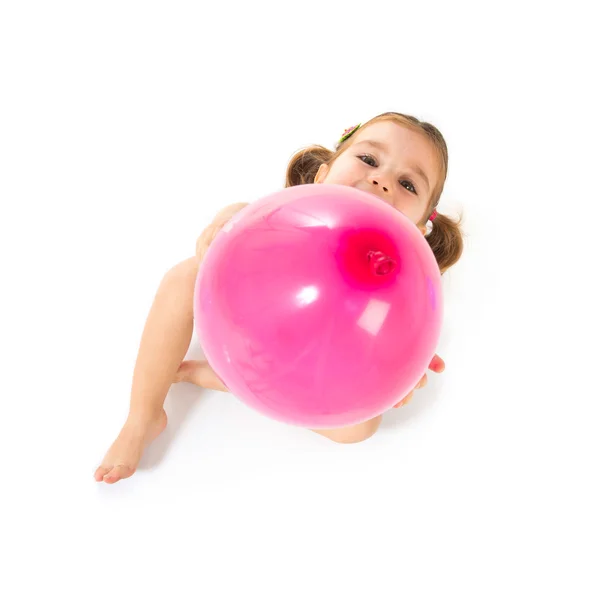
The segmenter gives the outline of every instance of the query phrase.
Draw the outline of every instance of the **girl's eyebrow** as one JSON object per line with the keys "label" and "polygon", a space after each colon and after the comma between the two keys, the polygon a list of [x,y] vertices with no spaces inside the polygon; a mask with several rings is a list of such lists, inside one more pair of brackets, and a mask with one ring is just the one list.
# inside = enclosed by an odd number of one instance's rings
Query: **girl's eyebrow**
{"label": "girl's eyebrow", "polygon": [[[428,179],[424,171],[417,163],[408,167],[425,182],[429,191],[431,187]],[[374,140],[363,140],[360,142],[355,143],[358,144],[368,144],[384,152],[388,152],[388,147],[384,143]]]}

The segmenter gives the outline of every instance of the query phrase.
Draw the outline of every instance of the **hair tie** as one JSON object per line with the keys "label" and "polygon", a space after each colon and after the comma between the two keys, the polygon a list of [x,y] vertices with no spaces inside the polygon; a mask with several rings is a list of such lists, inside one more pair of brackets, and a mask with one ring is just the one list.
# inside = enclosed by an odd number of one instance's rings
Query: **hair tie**
{"label": "hair tie", "polygon": [[435,218],[436,218],[438,214],[436,210],[434,210],[431,214],[429,218],[429,220],[433,222]]}

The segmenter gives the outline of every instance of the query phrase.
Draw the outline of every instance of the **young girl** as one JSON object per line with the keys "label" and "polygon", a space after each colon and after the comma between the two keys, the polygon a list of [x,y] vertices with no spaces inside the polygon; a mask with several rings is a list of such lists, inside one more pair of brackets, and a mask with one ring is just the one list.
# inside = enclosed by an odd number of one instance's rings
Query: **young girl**
{"label": "young girl", "polygon": [[[459,224],[436,211],[447,174],[448,158],[446,144],[440,132],[432,125],[398,113],[384,113],[363,124],[347,130],[337,144],[335,153],[321,146],[311,146],[293,156],[287,170],[286,187],[308,183],[325,183],[347,185],[372,193],[402,212],[420,229],[430,245],[442,274],[460,258],[463,246]],[[196,255],[178,264],[166,273],[159,287],[144,328],[133,377],[129,415],[120,433],[95,473],[95,480],[112,484],[135,473],[144,448],[160,434],[167,424],[167,416],[162,406],[172,382],[189,382],[212,390],[228,391],[206,361],[183,361],[191,340],[193,329],[193,294],[198,268],[212,240],[232,216],[247,204],[240,203],[228,207],[218,213],[213,222],[202,234],[196,243]],[[316,431],[334,441],[346,443],[362,441],[374,434],[381,421],[381,415],[365,423],[338,429]],[[436,355],[428,367],[438,373],[444,370],[444,362]],[[395,406],[405,405],[412,397],[412,392]],[[425,374],[415,389],[423,387],[428,379]]]}

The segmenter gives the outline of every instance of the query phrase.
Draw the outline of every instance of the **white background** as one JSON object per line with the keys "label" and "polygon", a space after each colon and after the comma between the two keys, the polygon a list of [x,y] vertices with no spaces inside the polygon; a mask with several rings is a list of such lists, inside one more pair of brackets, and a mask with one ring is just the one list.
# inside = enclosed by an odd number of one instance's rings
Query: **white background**
{"label": "white background", "polygon": [[[244,2],[5,2],[0,7],[0,192],[2,469],[0,595],[8,600],[59,594],[62,598],[357,598],[578,598],[599,598],[598,435],[600,394],[598,390],[598,158],[597,32],[587,3],[448,3]],[[168,428],[148,450],[135,476],[114,486],[95,483],[91,475],[125,420],[132,371],[144,322],[160,279],[173,264],[193,254],[197,237],[219,208],[236,201],[251,201],[281,188],[290,155],[312,142],[331,147],[344,129],[389,109],[434,122],[450,147],[449,175],[439,211],[465,215],[465,253],[445,278],[445,323],[439,351],[448,366],[405,408],[388,413],[378,434],[363,444],[340,446],[312,433],[267,420],[227,394],[207,393],[185,383],[174,387],[167,400]],[[195,339],[189,356],[199,355]]]}

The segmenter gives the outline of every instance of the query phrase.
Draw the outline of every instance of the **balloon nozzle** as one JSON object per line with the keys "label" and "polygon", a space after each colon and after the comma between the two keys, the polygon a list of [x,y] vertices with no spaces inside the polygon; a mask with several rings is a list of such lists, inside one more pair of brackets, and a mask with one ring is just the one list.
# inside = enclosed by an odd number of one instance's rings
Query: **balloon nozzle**
{"label": "balloon nozzle", "polygon": [[395,269],[396,265],[396,261],[382,252],[380,251],[370,251],[368,254],[368,258],[371,266],[371,270],[373,274],[382,276],[383,275],[387,275]]}

